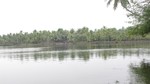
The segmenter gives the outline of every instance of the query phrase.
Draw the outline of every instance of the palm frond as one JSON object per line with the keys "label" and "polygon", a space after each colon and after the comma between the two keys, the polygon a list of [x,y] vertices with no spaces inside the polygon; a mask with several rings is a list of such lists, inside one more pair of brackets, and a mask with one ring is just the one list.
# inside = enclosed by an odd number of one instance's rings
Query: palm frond
{"label": "palm frond", "polygon": [[113,0],[109,0],[107,3],[107,6],[110,5],[110,4],[112,1]]}
{"label": "palm frond", "polygon": [[123,8],[127,8],[127,5],[131,3],[127,0],[121,0],[121,2],[120,2]]}
{"label": "palm frond", "polygon": [[127,0],[105,0],[108,1],[107,4],[108,7],[112,2],[113,1],[114,1],[113,7],[115,11],[117,7],[119,3],[120,3],[123,8],[127,8],[127,6],[131,3],[129,2],[133,2],[133,0],[129,0],[131,1]]}
{"label": "palm frond", "polygon": [[114,3],[114,9],[116,9],[120,0],[115,0]]}

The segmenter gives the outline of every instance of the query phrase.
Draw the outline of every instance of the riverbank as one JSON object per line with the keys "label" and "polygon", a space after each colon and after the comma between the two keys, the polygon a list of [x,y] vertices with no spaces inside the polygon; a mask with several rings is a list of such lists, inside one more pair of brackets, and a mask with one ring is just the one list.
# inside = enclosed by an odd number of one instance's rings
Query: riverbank
{"label": "riverbank", "polygon": [[[7,46],[11,47],[9,46],[18,47],[51,47],[52,49],[56,49],[55,48],[63,50],[64,49],[90,49],[103,48],[101,47],[106,48],[130,48],[131,46],[133,47],[134,45],[137,49],[137,47],[141,47],[143,46],[149,48],[150,48],[150,40],[138,40],[136,41],[103,41],[87,42],[44,42],[36,44],[25,44],[11,45],[7,45]],[[5,46],[6,45],[1,45],[1,46]]]}

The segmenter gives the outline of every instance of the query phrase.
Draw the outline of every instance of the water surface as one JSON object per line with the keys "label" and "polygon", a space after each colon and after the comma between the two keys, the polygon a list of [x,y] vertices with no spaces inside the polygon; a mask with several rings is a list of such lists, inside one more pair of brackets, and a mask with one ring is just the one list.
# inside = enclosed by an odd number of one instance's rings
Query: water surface
{"label": "water surface", "polygon": [[80,48],[64,48],[54,47],[56,48],[48,47],[30,47],[26,48],[20,47],[22,48],[16,47],[0,47],[0,84],[149,84],[150,82],[150,49],[147,47],[128,47],[124,48],[118,47],[112,47],[110,48],[106,47],[96,48],[98,47],[90,48],[92,47]]}

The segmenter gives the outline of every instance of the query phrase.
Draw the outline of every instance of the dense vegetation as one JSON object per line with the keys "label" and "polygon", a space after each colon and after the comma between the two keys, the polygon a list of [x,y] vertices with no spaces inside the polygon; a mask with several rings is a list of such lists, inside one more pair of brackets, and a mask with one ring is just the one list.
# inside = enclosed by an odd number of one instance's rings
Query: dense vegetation
{"label": "dense vegetation", "polygon": [[33,44],[46,43],[61,42],[65,43],[68,42],[72,43],[79,42],[91,42],[108,41],[117,41],[115,42],[121,41],[138,40],[149,40],[150,38],[150,34],[148,34],[144,37],[143,37],[140,35],[132,35],[130,34],[131,30],[131,28],[124,29],[124,28],[116,30],[118,29],[114,28],[108,28],[104,27],[100,29],[94,30],[89,30],[89,28],[85,27],[84,27],[77,30],[72,29],[70,30],[64,30],[61,28],[60,28],[56,31],[39,31],[35,30],[31,33],[29,33],[21,31],[18,33],[16,33],[12,34],[12,33],[5,35],[1,35],[0,38],[0,45],[12,45],[29,44]]}
{"label": "dense vegetation", "polygon": [[108,5],[114,1],[114,9],[116,9],[119,3],[120,3],[125,10],[127,10],[128,13],[127,16],[132,19],[131,20],[130,22],[134,25],[132,28],[133,31],[132,34],[140,34],[144,36],[146,34],[150,32],[150,0],[106,0],[108,1],[107,3]]}
{"label": "dense vegetation", "polygon": [[135,75],[136,80],[138,83],[139,84],[149,84],[150,82],[150,63],[148,62],[145,61],[147,60],[143,60],[140,64],[140,65],[131,64],[130,67],[133,73],[137,75]]}

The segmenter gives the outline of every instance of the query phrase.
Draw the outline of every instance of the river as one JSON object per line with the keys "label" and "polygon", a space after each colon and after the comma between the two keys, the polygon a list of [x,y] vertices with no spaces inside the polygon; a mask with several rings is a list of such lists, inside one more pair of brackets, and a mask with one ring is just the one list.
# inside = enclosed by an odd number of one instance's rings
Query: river
{"label": "river", "polygon": [[70,48],[66,47],[53,47],[49,46],[39,47],[22,47],[4,46],[6,47],[2,46],[0,48],[0,84],[149,84],[150,82],[150,48],[148,47],[150,44],[145,44],[148,46],[139,46],[138,44],[138,47],[133,46],[127,47],[107,47],[81,47],[83,48],[73,47]]}

